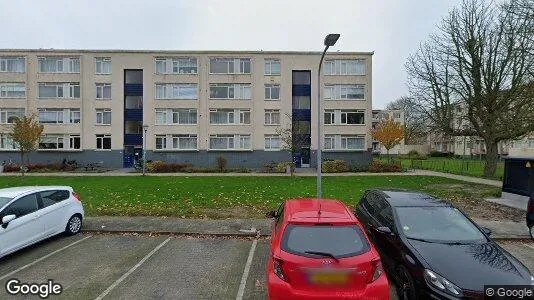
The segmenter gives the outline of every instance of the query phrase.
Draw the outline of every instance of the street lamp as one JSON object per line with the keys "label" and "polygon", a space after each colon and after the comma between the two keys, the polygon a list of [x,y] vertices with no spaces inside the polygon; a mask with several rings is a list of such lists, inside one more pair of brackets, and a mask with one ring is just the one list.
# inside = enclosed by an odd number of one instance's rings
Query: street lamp
{"label": "street lamp", "polygon": [[319,62],[317,87],[318,91],[318,99],[317,116],[318,120],[317,139],[317,197],[318,199],[322,197],[322,185],[321,172],[322,164],[321,149],[322,145],[321,132],[322,121],[321,114],[321,69],[323,60],[326,53],[329,47],[335,45],[341,34],[329,34],[324,38],[324,43],[325,47]]}
{"label": "street lamp", "polygon": [[144,132],[143,139],[143,162],[142,171],[142,175],[145,176],[146,172],[146,136],[149,126],[148,124],[144,124],[143,127],[143,134]]}

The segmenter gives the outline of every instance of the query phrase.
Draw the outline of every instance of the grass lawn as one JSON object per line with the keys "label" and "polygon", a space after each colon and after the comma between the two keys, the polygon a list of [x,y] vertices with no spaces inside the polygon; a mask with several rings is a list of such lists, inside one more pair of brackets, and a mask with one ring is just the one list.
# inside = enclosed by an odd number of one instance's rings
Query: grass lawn
{"label": "grass lawn", "polygon": [[[269,209],[274,209],[285,199],[301,197],[313,197],[316,190],[316,177],[266,177],[254,176],[232,177],[183,177],[179,176],[167,177],[131,177],[127,176],[119,177],[97,176],[77,177],[4,176],[0,178],[0,188],[24,185],[71,185],[80,196],[89,216],[106,215],[140,215],[217,218],[261,218]],[[517,217],[522,220],[525,215],[482,201],[484,197],[500,195],[500,188],[463,182],[440,177],[418,176],[361,176],[343,177],[323,177],[323,193],[325,198],[339,199],[352,206],[360,199],[364,190],[377,187],[393,187],[424,191],[451,200],[470,213],[481,215],[489,214],[497,218],[508,218]]]}
{"label": "grass lawn", "polygon": [[[423,160],[414,160],[406,158],[401,158],[400,160],[403,167],[410,169],[422,169],[463,175],[477,177],[483,177],[483,173],[485,162],[484,160],[451,158],[431,157]],[[498,162],[496,173],[492,179],[502,180],[504,172],[504,162]],[[384,157],[380,157],[381,160],[388,160]],[[394,158],[395,162],[399,160],[398,158]]]}

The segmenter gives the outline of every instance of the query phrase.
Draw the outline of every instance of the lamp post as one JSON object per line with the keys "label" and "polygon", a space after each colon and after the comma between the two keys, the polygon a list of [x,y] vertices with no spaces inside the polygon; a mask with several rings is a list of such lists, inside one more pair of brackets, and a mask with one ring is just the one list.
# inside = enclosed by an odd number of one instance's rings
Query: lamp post
{"label": "lamp post", "polygon": [[321,150],[322,146],[321,131],[322,122],[321,113],[321,69],[323,60],[326,53],[329,47],[335,45],[341,34],[329,34],[325,37],[324,42],[325,47],[320,60],[318,70],[317,91],[318,91],[317,95],[318,99],[317,104],[318,104],[317,109],[318,126],[317,133],[317,194],[316,196],[318,199],[322,197],[322,176],[321,172],[322,164]]}
{"label": "lamp post", "polygon": [[146,172],[146,136],[149,126],[148,124],[144,124],[143,127],[143,158],[142,175],[145,176]]}

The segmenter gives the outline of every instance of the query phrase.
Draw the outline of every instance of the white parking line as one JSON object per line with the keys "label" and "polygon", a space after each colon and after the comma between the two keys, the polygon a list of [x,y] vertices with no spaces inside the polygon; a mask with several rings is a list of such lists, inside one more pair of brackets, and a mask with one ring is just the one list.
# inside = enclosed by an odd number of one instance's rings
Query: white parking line
{"label": "white parking line", "polygon": [[257,240],[254,240],[250,249],[249,253],[245,267],[241,280],[237,296],[236,295],[236,300],[241,300],[243,299],[244,291],[246,286],[246,282],[249,274],[251,265],[256,247],[257,243]]}
{"label": "white parking line", "polygon": [[36,264],[41,261],[55,254],[64,250],[81,242],[91,237],[92,236],[88,236],[84,238],[83,238],[63,247],[48,254],[38,259],[19,268],[0,277],[0,281],[6,278],[11,276],[16,273]]}
{"label": "white parking line", "polygon": [[529,244],[522,244],[525,246],[529,248],[534,249],[534,246]]}
{"label": "white parking line", "polygon": [[149,253],[134,266],[127,272],[123,275],[110,286],[96,298],[94,299],[96,300],[100,300],[104,298],[106,296],[117,286],[123,281],[130,275],[148,259],[154,254],[162,247],[172,238],[168,237],[167,239],[160,244]]}

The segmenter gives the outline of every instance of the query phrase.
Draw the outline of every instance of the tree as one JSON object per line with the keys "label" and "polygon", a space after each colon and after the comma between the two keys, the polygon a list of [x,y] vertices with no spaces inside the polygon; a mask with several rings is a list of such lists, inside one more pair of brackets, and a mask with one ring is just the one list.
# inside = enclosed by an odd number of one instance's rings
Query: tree
{"label": "tree", "polygon": [[300,132],[304,132],[307,130],[301,124],[300,122],[293,122],[292,114],[285,114],[287,121],[288,119],[286,126],[278,126],[276,129],[276,133],[279,135],[281,143],[281,149],[288,151],[292,153],[300,153],[303,147],[310,145],[310,139],[308,135],[304,134],[297,134]]}
{"label": "tree", "polygon": [[[483,174],[488,177],[494,176],[498,158],[498,145],[500,141],[514,139],[534,130],[534,60],[532,31],[532,1],[516,0],[502,4],[480,0],[463,0],[461,5],[450,12],[438,27],[438,32],[421,45],[416,53],[410,56],[406,64],[410,97],[416,101],[429,119],[443,134],[451,136],[478,136],[484,140],[486,147],[486,162]],[[512,13],[518,4],[525,4],[527,13]]]}
{"label": "tree", "polygon": [[400,143],[404,137],[405,133],[404,127],[400,122],[395,122],[393,118],[388,117],[382,120],[375,128],[371,130],[371,134],[374,139],[378,141],[386,148],[388,157],[389,159],[389,151],[394,147]]}
{"label": "tree", "polygon": [[21,167],[25,166],[24,165],[24,156],[25,154],[35,150],[37,146],[37,142],[43,131],[44,127],[36,120],[34,116],[26,117],[26,116],[20,119],[16,119],[10,136],[14,143],[18,145],[21,157]]}
{"label": "tree", "polygon": [[404,138],[406,144],[424,144],[426,140],[428,129],[427,119],[425,114],[421,110],[416,102],[412,98],[405,96],[403,96],[391,102],[387,105],[386,109],[391,110],[401,110],[404,112],[405,120],[405,134]]}

